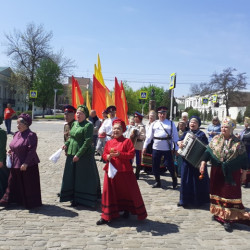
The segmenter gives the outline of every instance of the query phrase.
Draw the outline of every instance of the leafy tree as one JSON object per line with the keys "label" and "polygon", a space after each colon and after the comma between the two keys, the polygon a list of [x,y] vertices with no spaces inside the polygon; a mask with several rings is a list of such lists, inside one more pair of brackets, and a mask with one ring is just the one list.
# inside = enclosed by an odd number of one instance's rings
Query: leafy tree
{"label": "leafy tree", "polygon": [[139,93],[138,91],[134,92],[132,88],[126,83],[126,80],[123,84],[127,101],[128,107],[128,115],[140,110],[139,108],[140,108],[138,100]]}
{"label": "leafy tree", "polygon": [[245,112],[244,113],[244,117],[250,117],[250,104],[248,107],[247,105]]}
{"label": "leafy tree", "polygon": [[41,106],[43,109],[43,118],[44,116],[44,112],[46,108],[53,105],[54,99],[54,89],[58,89],[58,96],[63,89],[63,87],[59,82],[58,84],[60,73],[60,69],[58,65],[50,59],[44,59],[40,62],[40,66],[37,70],[36,77],[35,76],[34,86],[35,88],[38,92],[38,96],[36,100],[36,105]]}
{"label": "leafy tree", "polygon": [[57,63],[60,69],[60,75],[74,66],[72,61],[63,57],[62,52],[60,52],[57,54],[53,53],[50,44],[53,35],[51,31],[46,33],[42,24],[37,26],[33,23],[31,23],[26,26],[26,30],[23,32],[14,30],[14,32],[9,34],[5,34],[7,41],[7,50],[6,54],[12,59],[14,67],[14,72],[18,75],[23,75],[23,79],[27,79],[24,83],[24,89],[28,92],[33,86],[34,81],[36,73],[42,59],[49,58],[53,59],[53,61]]}
{"label": "leafy tree", "polygon": [[209,110],[209,111],[207,115],[207,120],[210,121],[212,120],[212,111],[210,107]]}

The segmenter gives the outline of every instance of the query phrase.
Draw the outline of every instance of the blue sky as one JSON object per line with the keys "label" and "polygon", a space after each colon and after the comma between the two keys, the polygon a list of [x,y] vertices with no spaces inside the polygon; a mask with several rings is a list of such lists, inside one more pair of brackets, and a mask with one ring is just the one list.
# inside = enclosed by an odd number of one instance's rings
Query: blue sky
{"label": "blue sky", "polygon": [[[176,0],[122,0],[74,0],[70,1],[62,0],[14,0],[12,1],[1,1],[0,30],[0,66],[9,66],[10,62],[4,52],[6,48],[4,34],[11,32],[15,29],[24,30],[27,24],[31,22],[44,25],[45,30],[54,32],[51,44],[55,51],[63,50],[65,56],[74,60],[77,66],[72,73],[76,76],[92,77],[95,63],[97,63],[97,54],[100,53],[103,75],[107,86],[112,89],[114,85],[114,77],[127,82],[135,90],[143,86],[147,86],[151,83],[168,89],[170,73],[177,72],[177,86],[175,90],[175,96],[188,95],[191,83],[209,82],[210,76],[215,72],[219,73],[227,67],[234,67],[240,72],[246,72],[250,83],[250,0],[212,0],[208,1]],[[250,91],[250,84],[247,89]]]}

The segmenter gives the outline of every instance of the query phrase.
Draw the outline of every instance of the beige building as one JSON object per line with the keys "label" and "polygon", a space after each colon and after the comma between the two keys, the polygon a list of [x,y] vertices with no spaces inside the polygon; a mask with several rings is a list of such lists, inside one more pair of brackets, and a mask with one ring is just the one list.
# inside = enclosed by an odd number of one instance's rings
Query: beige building
{"label": "beige building", "polygon": [[17,92],[14,86],[11,86],[9,82],[11,75],[13,72],[11,68],[9,67],[0,67],[0,115],[4,115],[3,114],[5,107],[6,109],[7,103],[10,103],[15,111],[25,111],[26,109],[26,95],[22,91]]}
{"label": "beige building", "polygon": [[[64,92],[64,94],[59,96],[58,95],[57,103],[57,107],[61,109],[62,109],[65,104],[71,104],[72,102],[72,97],[71,99],[72,93],[72,77],[68,77],[68,82],[65,84],[63,84]],[[90,96],[92,96],[93,88],[93,84],[91,79],[90,78],[78,77],[74,77],[78,82],[82,92],[82,94],[84,97],[85,99],[85,93],[88,89],[89,91]]]}

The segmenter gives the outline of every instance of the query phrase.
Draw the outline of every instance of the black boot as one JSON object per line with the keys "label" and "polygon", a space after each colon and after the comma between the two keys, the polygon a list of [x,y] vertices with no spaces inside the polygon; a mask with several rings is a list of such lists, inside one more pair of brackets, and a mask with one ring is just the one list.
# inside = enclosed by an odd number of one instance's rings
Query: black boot
{"label": "black boot", "polygon": [[160,188],[161,186],[160,176],[155,176],[156,183],[155,181],[155,184],[151,187],[154,188]]}
{"label": "black boot", "polygon": [[140,165],[138,166],[137,164],[136,168],[136,172],[135,175],[137,180],[139,180],[139,175],[141,167]]}
{"label": "black boot", "polygon": [[177,185],[177,177],[172,177],[172,178],[173,183],[172,181],[173,189],[176,189]]}

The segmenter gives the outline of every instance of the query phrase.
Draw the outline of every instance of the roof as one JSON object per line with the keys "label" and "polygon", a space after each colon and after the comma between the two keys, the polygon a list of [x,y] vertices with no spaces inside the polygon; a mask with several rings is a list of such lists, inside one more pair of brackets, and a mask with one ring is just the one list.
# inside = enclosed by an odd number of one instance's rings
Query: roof
{"label": "roof", "polygon": [[10,77],[11,75],[11,73],[12,71],[10,67],[0,67],[0,74],[6,76],[6,77]]}

